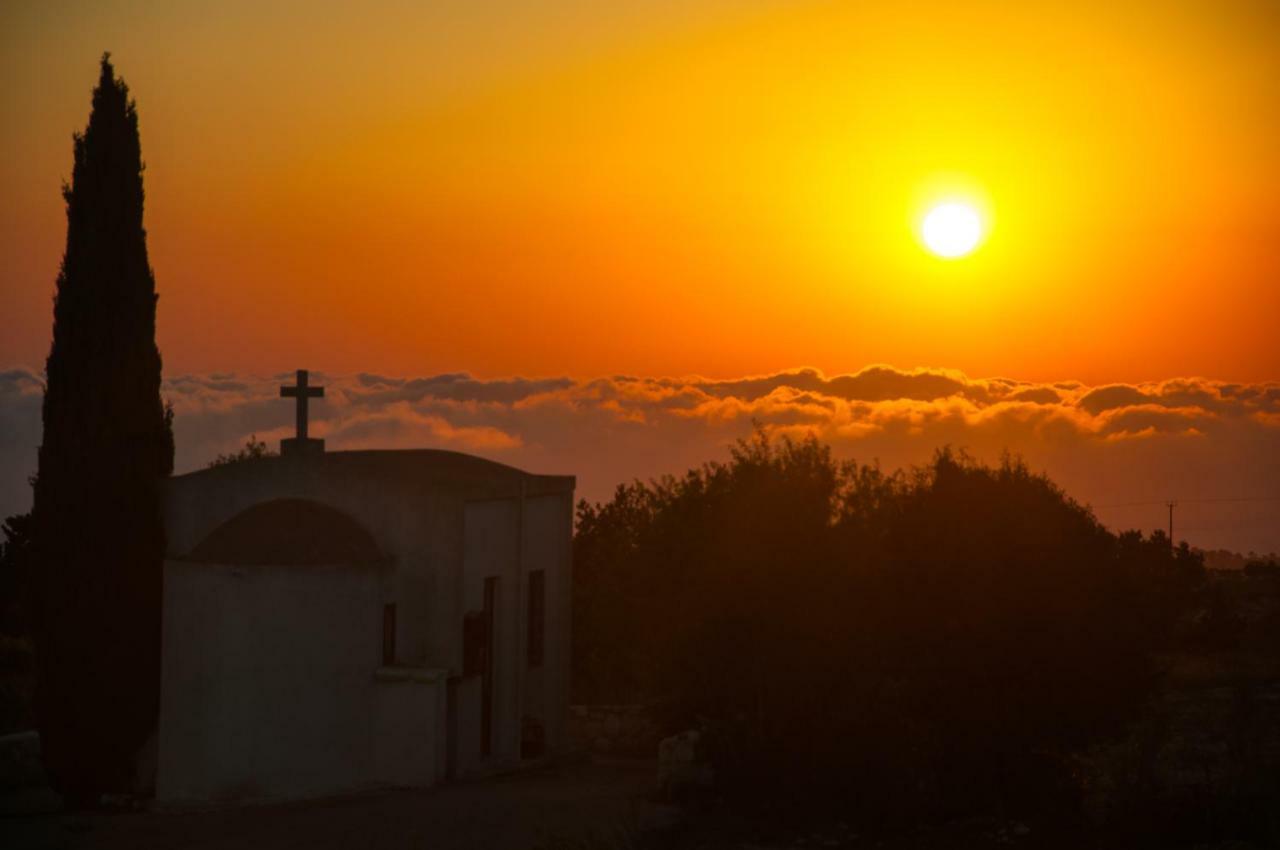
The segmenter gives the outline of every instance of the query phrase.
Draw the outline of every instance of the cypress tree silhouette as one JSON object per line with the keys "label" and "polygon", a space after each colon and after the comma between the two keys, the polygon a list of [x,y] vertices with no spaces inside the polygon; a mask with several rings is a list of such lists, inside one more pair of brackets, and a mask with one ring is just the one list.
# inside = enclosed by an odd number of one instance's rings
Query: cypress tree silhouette
{"label": "cypress tree silhouette", "polygon": [[160,502],[163,479],[172,469],[171,415],[160,398],[161,359],[154,339],[156,296],[143,227],[142,164],[135,106],[105,53],[87,129],[75,136],[72,184],[63,186],[68,218],[67,239],[54,302],[53,342],[46,366],[43,431],[33,509],[37,602],[37,714],[46,766],[56,786],[73,801],[84,802],[99,793],[137,789],[137,756],[154,729],[158,711],[160,619],[164,537]]}

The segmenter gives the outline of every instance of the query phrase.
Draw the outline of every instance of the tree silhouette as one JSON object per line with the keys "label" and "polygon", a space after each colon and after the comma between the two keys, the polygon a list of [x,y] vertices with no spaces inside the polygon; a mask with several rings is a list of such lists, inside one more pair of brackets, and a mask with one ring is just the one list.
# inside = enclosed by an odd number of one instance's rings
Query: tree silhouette
{"label": "tree silhouette", "polygon": [[47,361],[42,436],[33,507],[33,553],[36,572],[37,713],[46,765],[56,785],[73,801],[98,793],[134,789],[136,754],[153,731],[158,711],[160,617],[164,538],[160,503],[162,479],[172,471],[171,415],[160,398],[161,359],[154,339],[156,296],[143,227],[143,171],[135,106],[105,53],[86,131],[75,135],[72,182],[63,189],[67,212],[67,240],[55,297],[52,348]]}
{"label": "tree silhouette", "polygon": [[575,698],[601,701],[657,699],[671,731],[699,727],[723,790],[761,800],[822,799],[873,818],[931,814],[944,817],[1061,800],[1072,770],[1069,753],[1122,733],[1155,688],[1153,652],[1167,647],[1186,615],[1203,566],[1191,551],[1170,550],[1161,538],[1109,534],[1089,511],[1013,457],[989,467],[944,448],[928,466],[901,474],[836,460],[817,439],[773,441],[761,430],[732,449],[728,463],[709,463],[682,476],[622,486],[607,504],[579,504],[574,548]]}

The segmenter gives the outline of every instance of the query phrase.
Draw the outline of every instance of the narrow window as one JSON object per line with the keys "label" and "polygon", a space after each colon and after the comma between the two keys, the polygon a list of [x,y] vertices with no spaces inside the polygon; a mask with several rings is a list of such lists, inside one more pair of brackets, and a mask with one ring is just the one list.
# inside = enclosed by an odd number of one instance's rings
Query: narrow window
{"label": "narrow window", "polygon": [[463,623],[463,677],[479,676],[483,673],[486,648],[487,623],[485,613],[478,611],[466,613]]}
{"label": "narrow window", "polygon": [[536,570],[528,573],[527,652],[527,662],[529,667],[541,667],[544,661],[545,625],[545,570]]}
{"label": "narrow window", "polygon": [[396,607],[395,603],[384,604],[383,619],[382,666],[391,666],[395,664],[396,652]]}

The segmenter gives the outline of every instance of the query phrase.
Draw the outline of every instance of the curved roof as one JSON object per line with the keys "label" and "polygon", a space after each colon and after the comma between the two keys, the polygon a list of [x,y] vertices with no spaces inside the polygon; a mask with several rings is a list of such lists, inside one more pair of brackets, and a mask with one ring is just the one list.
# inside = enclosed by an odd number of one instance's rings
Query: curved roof
{"label": "curved roof", "polygon": [[369,531],[345,513],[316,501],[290,498],[266,501],[245,509],[217,527],[192,550],[185,560],[207,563],[247,565],[306,565],[369,564],[379,562],[383,556]]}
{"label": "curved roof", "polygon": [[324,452],[300,458],[269,456],[207,468],[176,476],[180,480],[226,475],[253,474],[253,471],[293,465],[327,473],[351,473],[391,478],[406,476],[435,481],[513,481],[521,478],[538,482],[552,489],[573,488],[574,476],[533,474],[503,463],[464,453],[434,449],[408,449],[404,450],[365,450]]}
{"label": "curved roof", "polygon": [[418,471],[491,477],[515,477],[529,474],[515,467],[485,458],[460,452],[436,449],[373,449],[365,450],[326,452],[314,457],[322,462],[338,465],[361,465],[390,468],[412,467]]}

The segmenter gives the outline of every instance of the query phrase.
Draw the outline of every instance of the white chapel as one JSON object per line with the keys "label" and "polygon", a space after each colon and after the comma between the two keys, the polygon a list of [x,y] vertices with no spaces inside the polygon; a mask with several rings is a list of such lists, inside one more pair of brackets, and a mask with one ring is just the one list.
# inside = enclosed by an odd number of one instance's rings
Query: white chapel
{"label": "white chapel", "polygon": [[555,753],[564,744],[569,678],[571,531],[575,478],[533,474],[477,457],[439,450],[331,451],[307,434],[307,401],[323,393],[300,370],[296,386],[281,389],[297,402],[298,436],[284,441],[280,455],[227,464],[171,478],[164,503],[168,548],[164,572],[161,702],[154,761],[156,797],[169,802],[300,798],[392,786],[426,787],[454,777],[501,770]]}

